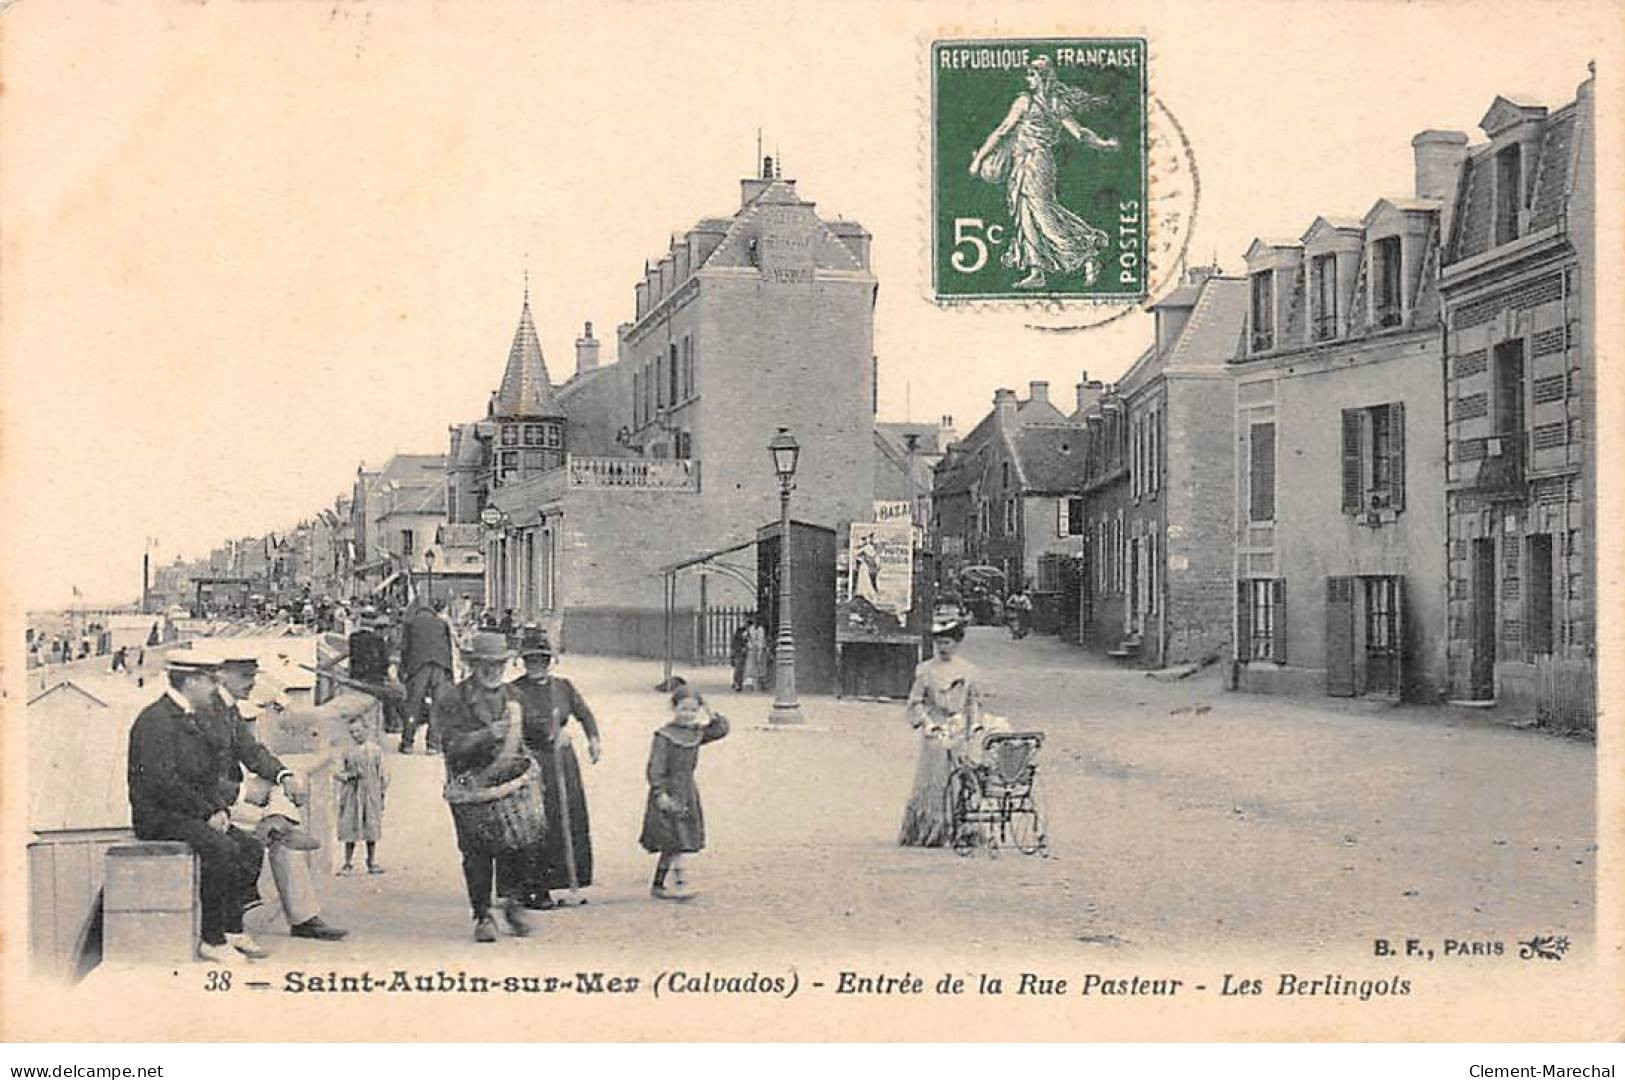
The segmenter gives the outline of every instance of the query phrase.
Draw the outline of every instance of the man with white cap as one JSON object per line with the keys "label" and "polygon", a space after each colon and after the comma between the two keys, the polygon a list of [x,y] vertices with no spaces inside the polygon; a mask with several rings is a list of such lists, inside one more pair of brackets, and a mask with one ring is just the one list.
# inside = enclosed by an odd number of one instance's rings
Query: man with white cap
{"label": "man with white cap", "polygon": [[[250,652],[226,646],[219,654],[220,663],[213,729],[219,745],[223,778],[233,797],[232,817],[239,825],[252,826],[266,849],[267,860],[292,937],[329,941],[342,939],[349,932],[325,923],[320,916],[320,903],[304,851],[315,845],[305,833],[293,831],[300,821],[299,807],[308,800],[304,781],[258,741],[253,728],[261,707],[250,699],[258,674],[258,658]],[[244,766],[252,774],[245,779]]]}
{"label": "man with white cap", "polygon": [[253,893],[265,852],[257,838],[230,824],[229,799],[223,791],[215,741],[207,731],[219,667],[213,659],[176,651],[168,665],[169,685],[164,694],[138,714],[129,735],[127,782],[133,828],[138,839],[184,841],[197,853],[200,867],[201,933],[200,956],[215,963],[229,963],[237,953],[253,958],[267,954],[243,929],[244,899]]}

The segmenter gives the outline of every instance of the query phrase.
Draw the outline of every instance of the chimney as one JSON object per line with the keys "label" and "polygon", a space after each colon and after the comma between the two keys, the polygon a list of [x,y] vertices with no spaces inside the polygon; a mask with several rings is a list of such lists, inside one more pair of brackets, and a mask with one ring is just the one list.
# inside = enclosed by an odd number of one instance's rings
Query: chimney
{"label": "chimney", "polygon": [[1049,399],[1049,382],[1042,380],[1030,380],[1029,385],[1029,401],[1047,403]]}
{"label": "chimney", "polygon": [[993,402],[994,410],[1002,424],[1013,427],[1018,403],[1016,394],[1012,389],[1000,388],[995,391]]}
{"label": "chimney", "polygon": [[1103,393],[1103,384],[1098,380],[1092,381],[1088,379],[1088,374],[1086,370],[1080,372],[1080,382],[1075,386],[1076,398],[1076,412],[1082,413],[1087,411],[1098,403]]}
{"label": "chimney", "polygon": [[769,156],[762,159],[759,176],[741,180],[741,208],[747,206],[762,194],[774,182],[775,176],[773,159]]}
{"label": "chimney", "polygon": [[1441,200],[1442,204],[1440,227],[1441,236],[1448,236],[1461,167],[1466,159],[1468,136],[1461,131],[1424,130],[1412,138],[1415,161],[1415,193],[1417,198]]}
{"label": "chimney", "polygon": [[599,352],[600,342],[594,337],[592,321],[585,321],[583,335],[575,341],[577,368],[577,373],[581,374],[596,369],[599,362]]}

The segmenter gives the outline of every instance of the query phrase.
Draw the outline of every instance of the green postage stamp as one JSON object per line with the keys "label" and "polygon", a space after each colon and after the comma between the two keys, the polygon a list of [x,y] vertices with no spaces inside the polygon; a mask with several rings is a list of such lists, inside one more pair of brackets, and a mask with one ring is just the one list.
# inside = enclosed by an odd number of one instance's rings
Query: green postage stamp
{"label": "green postage stamp", "polygon": [[1145,39],[1135,38],[936,41],[932,46],[932,268],[934,292],[939,301],[1029,299],[1133,302],[1147,295],[1147,88]]}

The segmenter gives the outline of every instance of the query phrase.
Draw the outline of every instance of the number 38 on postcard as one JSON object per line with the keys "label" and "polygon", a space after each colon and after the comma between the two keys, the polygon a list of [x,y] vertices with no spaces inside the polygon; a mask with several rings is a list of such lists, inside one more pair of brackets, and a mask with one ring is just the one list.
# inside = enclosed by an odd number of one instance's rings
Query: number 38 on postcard
{"label": "number 38 on postcard", "polygon": [[1146,296],[1147,113],[1146,44],[1142,38],[939,41],[932,44],[932,265],[935,296],[941,301],[1010,299],[1130,301]]}

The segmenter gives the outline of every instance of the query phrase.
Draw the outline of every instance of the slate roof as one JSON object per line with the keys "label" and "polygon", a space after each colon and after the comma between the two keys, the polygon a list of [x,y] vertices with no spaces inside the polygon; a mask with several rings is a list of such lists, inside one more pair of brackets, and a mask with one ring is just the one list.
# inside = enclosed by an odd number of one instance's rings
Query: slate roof
{"label": "slate roof", "polygon": [[[1533,188],[1529,202],[1529,231],[1535,231],[1558,223],[1571,193],[1571,165],[1581,120],[1577,102],[1570,103],[1544,119],[1533,171]],[[1458,190],[1459,207],[1448,243],[1449,263],[1487,252],[1493,245],[1495,209],[1494,198],[1495,153],[1490,145],[1475,148],[1464,164]]]}
{"label": "slate roof", "polygon": [[552,388],[532,316],[527,290],[500,386],[495,397],[493,415],[500,417],[563,417],[564,413]]}
{"label": "slate roof", "polygon": [[1244,326],[1248,300],[1248,284],[1243,278],[1215,276],[1207,279],[1201,284],[1194,308],[1178,338],[1169,351],[1166,361],[1167,366],[1217,365],[1231,354],[1240,328]]}
{"label": "slate roof", "polygon": [[907,445],[906,436],[912,434],[917,436],[915,451],[917,455],[936,455],[944,452],[946,448],[938,445],[938,438],[941,431],[939,425],[926,423],[892,422],[876,422],[875,427],[876,432],[900,453],[907,455]]}
{"label": "slate roof", "polygon": [[1020,428],[1012,437],[1027,492],[1043,494],[1060,494],[1080,490],[1083,480],[1086,439],[1086,428],[1070,423],[1053,424],[1032,424]]}

